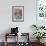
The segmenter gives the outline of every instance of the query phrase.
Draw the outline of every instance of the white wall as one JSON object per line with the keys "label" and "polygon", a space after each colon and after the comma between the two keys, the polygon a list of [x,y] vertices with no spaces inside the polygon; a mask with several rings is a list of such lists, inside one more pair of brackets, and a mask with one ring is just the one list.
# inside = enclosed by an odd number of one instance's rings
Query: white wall
{"label": "white wall", "polygon": [[[19,31],[22,32],[30,32],[31,36],[32,35],[32,31],[33,32],[31,28],[29,27],[33,24],[36,24],[36,0],[1,0],[0,3],[0,34],[1,34],[6,31],[6,29],[13,27],[17,27],[15,26],[19,27]],[[12,6],[24,6],[24,22],[12,22]]]}

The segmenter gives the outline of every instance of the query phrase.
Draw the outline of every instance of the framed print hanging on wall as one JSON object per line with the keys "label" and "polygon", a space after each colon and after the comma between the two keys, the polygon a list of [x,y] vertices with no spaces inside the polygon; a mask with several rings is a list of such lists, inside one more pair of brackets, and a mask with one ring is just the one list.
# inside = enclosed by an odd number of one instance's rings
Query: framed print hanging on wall
{"label": "framed print hanging on wall", "polygon": [[37,9],[37,13],[36,18],[37,16],[36,20],[36,23],[39,25],[45,25],[46,21],[46,0],[37,0],[37,4],[36,5]]}
{"label": "framed print hanging on wall", "polygon": [[12,21],[15,22],[23,22],[24,20],[24,6],[12,6]]}
{"label": "framed print hanging on wall", "polygon": [[37,3],[37,14],[39,17],[40,18],[45,18],[46,16],[46,0],[38,0]]}

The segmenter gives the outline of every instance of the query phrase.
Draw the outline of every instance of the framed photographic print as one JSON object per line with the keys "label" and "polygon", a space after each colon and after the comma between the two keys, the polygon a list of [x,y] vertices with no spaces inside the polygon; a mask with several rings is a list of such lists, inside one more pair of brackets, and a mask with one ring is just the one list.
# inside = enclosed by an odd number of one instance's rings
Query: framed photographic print
{"label": "framed photographic print", "polygon": [[37,9],[39,17],[44,17],[42,18],[46,17],[46,3],[45,5],[46,1],[44,0],[38,0],[37,7]]}
{"label": "framed photographic print", "polygon": [[12,21],[15,22],[23,22],[24,20],[24,6],[12,6]]}
{"label": "framed photographic print", "polygon": [[37,25],[46,25],[46,0],[37,0],[36,3],[36,11],[37,9],[36,16],[36,21]]}

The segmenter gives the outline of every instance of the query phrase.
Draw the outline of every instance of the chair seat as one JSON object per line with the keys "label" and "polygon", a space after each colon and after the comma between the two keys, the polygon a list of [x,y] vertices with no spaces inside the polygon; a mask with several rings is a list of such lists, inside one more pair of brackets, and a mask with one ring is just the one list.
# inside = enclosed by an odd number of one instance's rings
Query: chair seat
{"label": "chair seat", "polygon": [[14,34],[8,33],[7,32],[6,36],[17,36],[17,33]]}

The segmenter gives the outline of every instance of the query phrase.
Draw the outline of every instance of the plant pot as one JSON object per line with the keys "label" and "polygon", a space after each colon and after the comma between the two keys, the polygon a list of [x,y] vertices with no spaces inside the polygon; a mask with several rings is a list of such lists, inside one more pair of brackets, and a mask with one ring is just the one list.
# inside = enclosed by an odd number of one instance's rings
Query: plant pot
{"label": "plant pot", "polygon": [[40,39],[37,39],[37,43],[40,43]]}
{"label": "plant pot", "polygon": [[45,39],[38,39],[37,42],[38,43],[40,44],[44,42]]}
{"label": "plant pot", "polygon": [[46,39],[40,39],[40,43],[44,43],[44,40]]}

